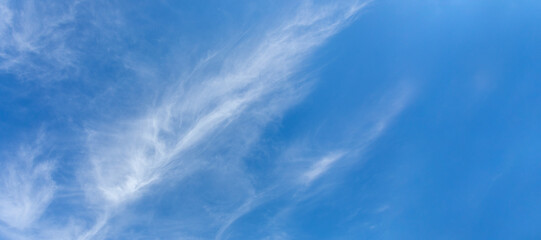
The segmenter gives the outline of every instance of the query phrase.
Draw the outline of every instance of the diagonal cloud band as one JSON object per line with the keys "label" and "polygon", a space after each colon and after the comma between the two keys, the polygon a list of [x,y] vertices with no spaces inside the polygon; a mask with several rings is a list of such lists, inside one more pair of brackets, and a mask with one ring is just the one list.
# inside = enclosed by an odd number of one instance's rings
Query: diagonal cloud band
{"label": "diagonal cloud band", "polygon": [[[226,130],[258,129],[297,101],[306,90],[301,79],[292,78],[300,69],[302,61],[316,48],[354,19],[359,10],[366,6],[366,2],[350,2],[323,6],[304,5],[294,16],[266,33],[255,46],[240,51],[224,61],[224,66],[218,75],[206,77],[192,81],[179,80],[178,86],[163,101],[144,116],[127,124],[110,125],[100,129],[89,129],[88,142],[90,169],[84,178],[88,198],[93,202],[103,206],[106,216],[149,191],[149,186],[160,183],[172,169],[182,169],[175,173],[174,179],[178,180],[204,167],[208,158],[206,151],[200,151],[200,147],[211,148],[215,143],[244,139],[242,135],[232,136],[219,133]],[[81,239],[91,238],[100,231],[101,227],[96,227]],[[97,222],[99,226],[105,225],[103,220]]]}

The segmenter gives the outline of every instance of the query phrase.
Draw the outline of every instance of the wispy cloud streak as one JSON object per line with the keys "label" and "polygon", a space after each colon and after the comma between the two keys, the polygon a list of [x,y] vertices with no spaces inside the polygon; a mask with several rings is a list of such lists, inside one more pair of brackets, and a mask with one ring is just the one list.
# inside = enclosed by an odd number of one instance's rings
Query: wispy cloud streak
{"label": "wispy cloud streak", "polygon": [[[264,34],[263,38],[253,39],[257,43],[248,45],[225,59],[221,70],[216,76],[204,76],[198,79],[180,80],[177,88],[145,116],[129,123],[89,131],[89,160],[91,164],[90,173],[83,179],[88,182],[86,190],[90,199],[105,205],[109,209],[115,209],[140,196],[148,190],[148,186],[161,182],[172,169],[182,169],[175,173],[174,179],[178,180],[203,167],[209,159],[208,153],[220,142],[234,141],[245,138],[243,129],[257,129],[279,114],[303,95],[302,81],[290,78],[298,71],[303,59],[316,48],[350,21],[364,4],[353,2],[323,6],[306,5],[293,17]],[[225,131],[236,131],[242,135],[220,134]],[[99,230],[94,230],[84,238],[89,238]]]}
{"label": "wispy cloud streak", "polygon": [[25,147],[20,149],[18,153],[13,157],[4,160],[0,166],[2,170],[0,170],[0,220],[5,224],[15,229],[22,230],[31,227],[34,222],[39,219],[51,202],[57,186],[51,177],[55,165],[50,161],[45,161],[37,162],[36,160],[41,153],[39,146],[33,148]]}
{"label": "wispy cloud streak", "polygon": [[79,1],[68,3],[64,3],[57,1],[44,2],[31,0],[16,1],[6,0],[0,0],[0,70],[15,74],[24,78],[30,78],[53,79],[59,77],[67,68],[74,68],[75,60],[75,54],[73,49],[69,47],[69,34],[73,29],[73,24],[76,14],[76,7]]}
{"label": "wispy cloud streak", "polygon": [[305,184],[309,184],[316,179],[321,175],[327,171],[332,165],[334,163],[344,156],[345,152],[332,152],[334,153],[330,153],[322,158],[318,161],[314,163],[310,169],[303,173],[301,178],[302,178],[305,183]]}
{"label": "wispy cloud streak", "polygon": [[350,142],[345,144],[347,149],[331,151],[316,161],[306,170],[299,175],[302,183],[309,184],[318,178],[331,168],[336,162],[350,155],[358,156],[363,154],[368,148],[383,135],[391,123],[404,109],[411,101],[413,94],[412,86],[408,84],[402,83],[384,95],[381,101],[377,105],[377,109],[370,111],[373,113],[367,113],[363,121],[368,123],[368,127],[354,127],[350,130],[353,134],[359,136],[349,136]]}
{"label": "wispy cloud streak", "polygon": [[[300,166],[294,167],[285,163],[287,171],[272,184],[270,188],[261,193],[253,195],[247,199],[244,204],[234,210],[223,224],[215,238],[217,240],[224,239],[228,239],[225,234],[233,224],[243,216],[248,214],[258,207],[277,198],[285,197],[291,200],[288,206],[274,217],[283,217],[284,213],[295,208],[298,203],[314,197],[320,192],[310,190],[317,185],[316,181],[324,176],[333,174],[332,168],[341,161],[354,160],[348,164],[360,164],[364,154],[385,132],[394,119],[410,104],[415,90],[408,84],[403,83],[385,94],[371,111],[361,111],[362,115],[361,120],[357,119],[359,127],[352,123],[354,127],[350,129],[351,135],[345,138],[350,138],[347,142],[342,144],[341,149],[337,150],[332,148],[321,156],[304,160],[305,156],[290,156],[286,154],[287,158],[294,158],[294,162],[299,161],[298,158],[307,163],[305,167]],[[291,146],[296,150],[302,149],[300,152],[306,153],[311,151],[309,146],[299,145]],[[292,181],[288,178],[283,178],[283,176],[292,176],[297,179]],[[326,182],[325,186],[333,185],[333,183]],[[281,230],[273,229],[273,233],[277,231],[283,233]],[[313,151],[321,152],[322,149],[318,149]],[[347,128],[351,128],[349,123]],[[334,171],[335,176],[337,171]]]}

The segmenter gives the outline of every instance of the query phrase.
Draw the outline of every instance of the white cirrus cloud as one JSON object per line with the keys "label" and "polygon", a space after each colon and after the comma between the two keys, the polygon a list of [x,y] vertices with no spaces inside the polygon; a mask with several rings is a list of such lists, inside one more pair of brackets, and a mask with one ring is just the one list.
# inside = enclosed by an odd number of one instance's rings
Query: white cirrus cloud
{"label": "white cirrus cloud", "polygon": [[332,165],[334,163],[344,156],[346,152],[337,151],[339,152],[332,152],[326,155],[319,160],[314,163],[308,170],[301,175],[302,180],[305,184],[309,184],[315,180],[321,175],[327,171]]}
{"label": "white cirrus cloud", "polygon": [[[214,154],[236,142],[240,145],[249,145],[264,125],[281,114],[286,109],[300,99],[306,92],[304,80],[293,76],[302,68],[301,63],[312,52],[352,20],[365,3],[349,2],[319,6],[308,4],[301,6],[294,16],[267,31],[260,37],[246,38],[246,44],[240,46],[223,58],[220,70],[214,75],[196,74],[197,78],[179,80],[177,86],[171,86],[169,94],[147,111],[145,115],[135,120],[114,124],[108,124],[88,130],[88,152],[89,168],[85,169],[83,178],[88,198],[95,203],[105,208],[106,216],[149,191],[149,186],[157,184],[168,178],[177,181],[204,167],[209,164]],[[100,231],[103,221],[98,221],[97,225],[85,235],[84,239],[93,237]],[[224,232],[227,226],[219,231]]]}
{"label": "white cirrus cloud", "polygon": [[53,199],[56,189],[56,185],[51,176],[54,169],[54,164],[50,161],[36,161],[41,152],[40,147],[22,147],[14,157],[6,157],[1,165],[0,176],[0,221],[4,224],[15,229],[22,230],[31,227],[42,215]]}
{"label": "white cirrus cloud", "polygon": [[73,25],[76,15],[76,7],[80,1],[69,2],[50,1],[46,2],[30,0],[15,1],[11,0],[0,0],[0,70],[11,73],[23,78],[37,78],[51,80],[61,77],[67,69],[75,69],[75,51],[69,46],[69,35],[73,30]]}

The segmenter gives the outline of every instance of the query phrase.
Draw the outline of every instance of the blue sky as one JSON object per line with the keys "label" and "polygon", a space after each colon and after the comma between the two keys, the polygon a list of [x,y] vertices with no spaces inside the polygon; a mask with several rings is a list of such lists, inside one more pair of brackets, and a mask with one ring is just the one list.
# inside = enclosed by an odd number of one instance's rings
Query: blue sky
{"label": "blue sky", "polygon": [[243,1],[125,1],[68,1],[0,0],[0,239],[221,239],[541,239],[541,151],[541,2],[530,0],[444,0]]}

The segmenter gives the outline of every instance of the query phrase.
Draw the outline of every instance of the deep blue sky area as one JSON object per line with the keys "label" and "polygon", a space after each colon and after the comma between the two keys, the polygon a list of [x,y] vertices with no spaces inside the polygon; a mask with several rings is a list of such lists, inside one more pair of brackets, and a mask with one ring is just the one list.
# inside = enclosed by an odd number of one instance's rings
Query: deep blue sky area
{"label": "deep blue sky area", "polygon": [[541,13],[541,1],[443,0],[245,1],[70,1],[0,0],[0,239],[186,239],[254,239],[271,240],[308,239],[541,239]]}

